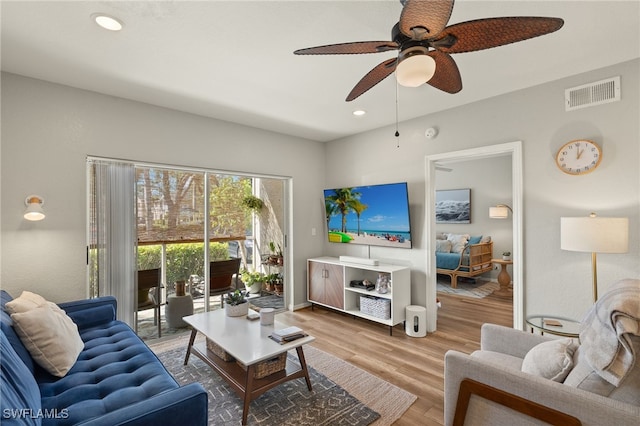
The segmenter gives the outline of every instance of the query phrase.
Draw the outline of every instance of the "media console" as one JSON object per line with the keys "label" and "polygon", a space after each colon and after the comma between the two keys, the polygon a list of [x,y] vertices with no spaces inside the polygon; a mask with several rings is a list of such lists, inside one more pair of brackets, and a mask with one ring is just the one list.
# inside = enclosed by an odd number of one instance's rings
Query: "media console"
{"label": "media console", "polygon": [[[411,304],[410,269],[406,267],[379,263],[375,265],[341,262],[339,258],[331,257],[320,257],[307,260],[308,282],[307,281],[308,300],[312,305],[317,304],[369,320],[388,325],[391,335],[393,326],[405,321],[405,307]],[[361,281],[366,279],[375,284],[379,273],[385,273],[390,279],[390,289],[388,293],[381,294],[374,290],[370,290],[349,286],[352,280]],[[389,319],[362,312],[361,296],[372,296],[389,307]]]}

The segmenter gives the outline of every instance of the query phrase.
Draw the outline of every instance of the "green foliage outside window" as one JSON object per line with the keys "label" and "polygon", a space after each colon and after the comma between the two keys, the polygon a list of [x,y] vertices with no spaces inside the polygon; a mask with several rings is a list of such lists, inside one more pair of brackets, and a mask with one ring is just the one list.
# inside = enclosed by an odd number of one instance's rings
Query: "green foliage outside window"
{"label": "green foliage outside window", "polygon": [[[188,280],[190,275],[195,275],[204,276],[204,245],[201,243],[186,243],[184,244],[170,244],[166,246],[167,263],[166,268],[167,288],[171,289],[176,281],[181,280]],[[157,268],[161,267],[161,245],[147,245],[138,247],[138,270]],[[223,260],[229,258],[228,251],[228,243],[212,242],[210,245],[210,260]]]}

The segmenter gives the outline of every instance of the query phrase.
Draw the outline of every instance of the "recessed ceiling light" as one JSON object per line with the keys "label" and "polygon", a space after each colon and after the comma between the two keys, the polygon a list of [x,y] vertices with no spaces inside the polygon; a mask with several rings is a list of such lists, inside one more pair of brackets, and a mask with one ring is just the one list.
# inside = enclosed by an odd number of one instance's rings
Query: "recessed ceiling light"
{"label": "recessed ceiling light", "polygon": [[366,111],[362,110],[355,110],[354,112],[353,110],[353,115],[356,116],[362,116],[366,114]]}
{"label": "recessed ceiling light", "polygon": [[105,14],[100,13],[92,14],[92,19],[101,27],[108,30],[113,31],[120,31],[123,27],[123,23],[119,20],[115,18]]}

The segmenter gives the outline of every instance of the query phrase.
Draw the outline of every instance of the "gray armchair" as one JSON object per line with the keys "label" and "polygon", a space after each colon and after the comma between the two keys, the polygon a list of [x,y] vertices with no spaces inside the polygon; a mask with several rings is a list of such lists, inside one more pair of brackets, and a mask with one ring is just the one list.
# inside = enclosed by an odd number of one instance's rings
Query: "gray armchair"
{"label": "gray armchair", "polygon": [[[598,302],[583,322],[580,342],[538,335],[492,324],[484,324],[481,331],[481,349],[469,355],[449,350],[445,355],[445,425],[508,425],[577,424],[598,426],[607,425],[640,425],[640,364],[637,360],[640,355],[640,280],[623,280],[613,286]],[[609,363],[604,370],[594,367],[605,351],[600,344],[594,345],[594,330],[604,334],[612,332],[607,341],[619,345],[615,356],[624,355]],[[548,372],[557,367],[564,371],[546,375],[531,371],[533,355],[541,353],[539,349],[552,347],[565,348],[564,353],[541,352],[544,356],[537,358],[542,370]],[[621,333],[620,322],[612,328],[598,328],[609,319],[626,321],[627,332]],[[616,304],[614,298],[626,305],[626,312],[622,312]],[[620,377],[617,381],[608,376],[612,371]],[[595,358],[589,353],[594,347],[596,351]],[[560,355],[562,362],[553,363]],[[624,369],[620,369],[620,362],[625,363]]]}

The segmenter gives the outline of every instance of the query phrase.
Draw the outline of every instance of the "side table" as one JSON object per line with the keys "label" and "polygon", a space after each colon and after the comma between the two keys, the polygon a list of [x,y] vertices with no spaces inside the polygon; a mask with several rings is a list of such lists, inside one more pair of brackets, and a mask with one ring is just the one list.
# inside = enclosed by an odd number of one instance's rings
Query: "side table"
{"label": "side table", "polygon": [[178,328],[184,328],[189,325],[181,319],[185,316],[193,315],[194,311],[192,295],[188,294],[184,296],[169,295],[167,299],[167,303],[165,310],[166,319],[168,327],[173,329]]}
{"label": "side table", "polygon": [[501,269],[498,275],[497,280],[500,285],[500,288],[492,293],[493,295],[501,297],[512,297],[512,291],[509,287],[511,281],[511,277],[507,270],[507,266],[513,264],[513,260],[493,259],[490,262],[501,265]]}
{"label": "side table", "polygon": [[535,329],[539,330],[542,334],[547,333],[559,336],[574,338],[579,338],[581,324],[580,322],[572,319],[550,315],[531,315],[526,318],[526,322],[531,328],[532,334]]}

